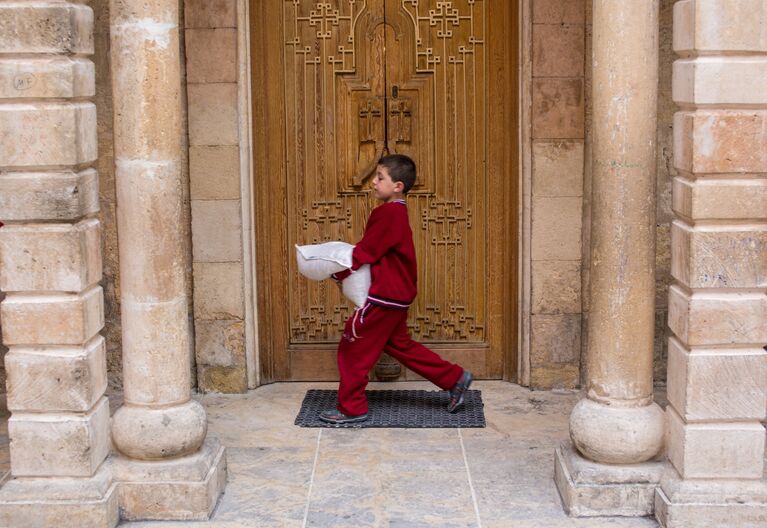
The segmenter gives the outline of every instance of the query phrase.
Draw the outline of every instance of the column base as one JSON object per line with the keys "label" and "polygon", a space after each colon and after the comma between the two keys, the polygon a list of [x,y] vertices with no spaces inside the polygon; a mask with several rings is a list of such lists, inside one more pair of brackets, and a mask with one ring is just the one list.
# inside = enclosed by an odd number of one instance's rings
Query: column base
{"label": "column base", "polygon": [[194,454],[169,460],[145,461],[131,459],[117,455],[108,460],[117,484],[121,517],[128,521],[149,520],[208,520],[218,500],[224,489],[227,475],[225,449],[217,439],[208,437],[200,449]]}
{"label": "column base", "polygon": [[53,528],[65,525],[81,528],[112,528],[119,522],[118,495],[109,470],[103,463],[94,476],[87,478],[52,477],[48,478],[14,478],[6,473],[0,489],[0,526],[12,526],[16,528]]}
{"label": "column base", "polygon": [[655,496],[655,517],[663,528],[686,528],[692,526],[696,528],[710,528],[728,526],[743,528],[764,528],[767,524],[767,477],[760,480],[715,480],[709,479],[683,480],[675,469],[671,468],[663,478]]}
{"label": "column base", "polygon": [[567,513],[575,517],[610,516],[647,516],[653,514],[655,492],[667,463],[654,461],[636,464],[610,465],[593,462],[581,456],[569,441],[565,441],[556,451],[555,468],[555,481]]}

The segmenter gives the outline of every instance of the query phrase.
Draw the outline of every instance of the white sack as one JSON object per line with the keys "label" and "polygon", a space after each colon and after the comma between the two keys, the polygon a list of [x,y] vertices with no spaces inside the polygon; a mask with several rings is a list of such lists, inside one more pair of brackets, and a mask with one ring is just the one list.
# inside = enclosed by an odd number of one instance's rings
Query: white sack
{"label": "white sack", "polygon": [[352,267],[352,253],[354,246],[344,242],[336,241],[322,244],[313,245],[295,246],[297,251],[296,253],[299,272],[306,277],[313,280],[323,280],[328,278],[332,274]]}
{"label": "white sack", "polygon": [[342,283],[342,291],[345,296],[358,307],[363,307],[367,301],[368,293],[371,283],[370,266],[366,264],[361,266],[357,270],[352,272]]}
{"label": "white sack", "polygon": [[[335,241],[314,245],[295,246],[299,272],[306,277],[313,280],[323,280],[329,278],[331,274],[351,268],[352,264],[352,253],[354,246],[345,242]],[[350,274],[342,283],[342,289],[344,296],[357,306],[361,308],[365,305],[371,283],[371,278],[369,265],[364,265]]]}

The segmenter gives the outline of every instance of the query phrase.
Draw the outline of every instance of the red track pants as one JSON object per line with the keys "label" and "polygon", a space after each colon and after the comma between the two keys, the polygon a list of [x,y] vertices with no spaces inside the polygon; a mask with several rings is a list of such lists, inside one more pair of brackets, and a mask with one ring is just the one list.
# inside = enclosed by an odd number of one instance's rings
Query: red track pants
{"label": "red track pants", "polygon": [[444,390],[451,389],[461,378],[463,370],[460,366],[447,362],[434,352],[411,339],[406,326],[408,311],[385,308],[367,303],[363,308],[357,309],[351,318],[346,323],[344,334],[339,344],[338,353],[338,365],[340,376],[337,409],[347,415],[354,416],[366,413],[369,405],[364,391],[369,381],[368,374],[384,351],[399,361],[406,367],[425,378]]}

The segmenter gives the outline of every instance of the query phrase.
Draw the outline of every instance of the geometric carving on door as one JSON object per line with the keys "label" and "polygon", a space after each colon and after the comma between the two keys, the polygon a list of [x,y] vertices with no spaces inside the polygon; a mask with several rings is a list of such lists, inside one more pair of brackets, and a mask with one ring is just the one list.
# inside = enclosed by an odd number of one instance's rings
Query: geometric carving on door
{"label": "geometric carving on door", "polygon": [[[418,166],[418,182],[407,198],[419,266],[419,293],[409,315],[414,338],[440,342],[485,342],[487,316],[486,275],[487,234],[486,201],[487,58],[484,50],[485,2],[481,0],[283,0],[283,39],[282,74],[285,80],[284,106],[287,189],[287,211],[293,215],[288,221],[288,246],[334,240],[358,241],[370,211],[376,206],[367,182],[384,150],[411,156]],[[287,301],[291,344],[327,343],[336,341],[350,312],[332,285],[301,280],[293,263],[289,264],[291,281]]]}
{"label": "geometric carving on door", "polygon": [[472,213],[471,209],[463,210],[461,201],[431,201],[428,208],[422,211],[421,227],[431,235],[431,244],[448,244],[461,245],[465,237],[466,231],[472,227],[471,222]]}

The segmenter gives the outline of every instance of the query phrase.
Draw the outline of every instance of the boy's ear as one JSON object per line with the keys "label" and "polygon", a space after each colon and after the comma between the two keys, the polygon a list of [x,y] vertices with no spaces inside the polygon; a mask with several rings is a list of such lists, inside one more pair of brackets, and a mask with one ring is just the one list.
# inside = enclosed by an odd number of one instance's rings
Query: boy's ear
{"label": "boy's ear", "polygon": [[396,192],[403,192],[404,190],[404,183],[400,181],[396,181],[394,185],[394,188]]}

